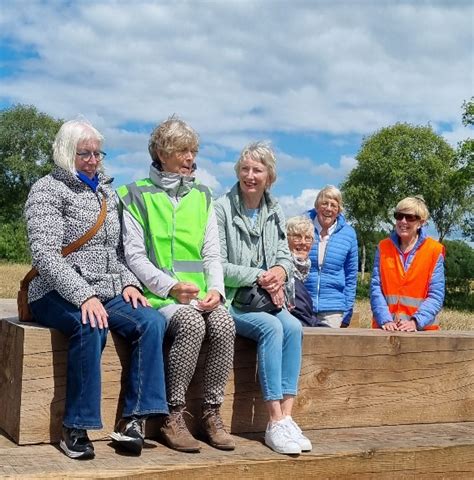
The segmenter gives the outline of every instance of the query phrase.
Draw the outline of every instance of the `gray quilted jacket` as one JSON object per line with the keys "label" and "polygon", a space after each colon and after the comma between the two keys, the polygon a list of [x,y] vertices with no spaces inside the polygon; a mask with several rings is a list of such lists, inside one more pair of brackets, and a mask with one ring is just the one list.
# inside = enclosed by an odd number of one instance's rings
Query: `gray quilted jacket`
{"label": "gray quilted jacket", "polygon": [[[226,291],[226,296],[229,302],[232,300],[238,287],[252,285],[264,270],[251,266],[253,253],[255,247],[252,241],[243,210],[243,203],[240,197],[238,182],[230,191],[215,202],[215,208],[219,229],[221,255],[224,272]],[[266,217],[263,221],[263,230],[258,234],[263,245],[264,258],[267,269],[276,265],[282,266],[286,270],[289,281],[287,285],[287,290],[293,276],[294,267],[287,243],[285,220],[280,204],[266,191],[263,198],[266,203]]]}
{"label": "gray quilted jacket", "polygon": [[[110,185],[111,179],[99,172],[99,187],[95,193],[73,174],[57,166],[52,172],[39,180],[32,186],[25,207],[25,213],[33,266],[37,268],[40,274],[30,283],[28,296],[30,303],[41,298],[50,291],[55,290],[65,299],[78,307],[90,297],[96,296],[102,301],[106,301],[120,294],[125,286],[132,285],[140,288],[140,284],[125,263],[121,241],[121,228],[115,195]],[[97,222],[103,196],[107,199],[107,215],[104,223],[95,236],[78,250],[65,257],[61,256],[61,249],[80,237]]]}

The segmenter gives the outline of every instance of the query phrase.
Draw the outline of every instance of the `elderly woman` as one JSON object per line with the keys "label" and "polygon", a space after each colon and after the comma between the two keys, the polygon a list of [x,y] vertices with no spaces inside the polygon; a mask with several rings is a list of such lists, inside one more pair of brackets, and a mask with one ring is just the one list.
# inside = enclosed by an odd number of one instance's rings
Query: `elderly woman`
{"label": "elderly woman", "polygon": [[294,298],[292,302],[293,307],[291,310],[292,315],[299,319],[303,326],[309,327],[320,326],[326,326],[319,323],[313,311],[313,306],[311,297],[304,284],[311,267],[311,261],[309,258],[309,254],[314,238],[314,228],[313,224],[309,218],[302,216],[297,216],[288,219],[287,226],[287,233],[289,249],[294,263]]}
{"label": "elderly woman", "polygon": [[[269,420],[265,435],[265,444],[276,452],[286,454],[299,454],[303,450],[312,450],[311,442],[305,437],[291,416],[301,365],[302,343],[302,327],[298,320],[289,313],[285,306],[285,283],[292,279],[293,265],[287,242],[284,216],[281,208],[268,191],[276,179],[275,157],[271,149],[264,143],[253,143],[244,148],[235,167],[238,180],[230,192],[216,201],[216,211],[218,220],[222,258],[227,296],[230,301],[235,300],[229,309],[235,321],[237,333],[257,342],[259,376]],[[273,305],[270,311],[252,311],[252,306],[260,303],[249,303],[249,311],[242,309],[241,304],[236,302],[239,287],[247,287],[257,284],[270,295]]]}
{"label": "elderly woman", "polygon": [[[39,324],[60,330],[69,340],[67,367],[66,403],[60,447],[68,457],[79,459],[93,458],[94,448],[87,435],[87,429],[102,429],[100,412],[101,390],[101,353],[105,345],[108,328],[122,337],[130,344],[131,357],[127,391],[125,395],[122,417],[111,436],[117,445],[139,454],[143,445],[143,426],[145,418],[150,415],[167,413],[162,347],[165,325],[165,319],[152,308],[141,292],[139,282],[125,264],[120,239],[120,221],[110,179],[101,172],[99,167],[105,155],[101,150],[103,137],[93,126],[85,121],[68,121],[60,129],[53,144],[53,157],[56,165],[52,172],[39,180],[32,186],[25,208],[29,240],[33,262],[39,274],[30,284],[28,296],[33,317]],[[96,223],[101,207],[106,205],[105,222],[91,239],[66,257],[61,256],[61,249],[77,240]]]}
{"label": "elderly woman", "polygon": [[314,224],[315,234],[315,240],[310,251],[311,268],[305,283],[307,289],[312,298],[313,308],[317,321],[324,325],[335,328],[349,325],[352,315],[356,292],[358,265],[358,248],[355,230],[347,223],[342,213],[343,205],[341,192],[335,186],[327,185],[318,194],[315,201],[315,207],[306,213]]}
{"label": "elderly woman", "polygon": [[220,414],[220,406],[223,402],[225,386],[232,366],[235,328],[232,318],[222,303],[225,297],[222,266],[220,262],[218,228],[209,189],[197,181],[194,175],[196,157],[198,150],[198,137],[195,131],[183,121],[173,116],[156,127],[149,140],[149,150],[152,160],[149,177],[118,189],[118,193],[123,205],[124,245],[127,263],[144,285],[144,292],[150,303],[164,315],[169,323],[168,332],[174,338],[168,358],[167,373],[167,392],[170,414],[160,430],[169,447],[186,452],[200,451],[200,444],[187,429],[183,415],[185,411],[185,396],[194,373],[203,340],[207,337],[209,344],[204,367],[201,430],[211,445],[218,449],[231,450],[235,448],[235,442],[225,429]]}
{"label": "elderly woman", "polygon": [[381,241],[376,252],[370,290],[370,299],[373,316],[373,327],[391,331],[439,330],[436,316],[442,308],[445,290],[444,261],[444,246],[427,235],[425,226],[430,214],[422,197],[407,197],[397,204],[394,215],[396,221],[395,228],[390,237]]}

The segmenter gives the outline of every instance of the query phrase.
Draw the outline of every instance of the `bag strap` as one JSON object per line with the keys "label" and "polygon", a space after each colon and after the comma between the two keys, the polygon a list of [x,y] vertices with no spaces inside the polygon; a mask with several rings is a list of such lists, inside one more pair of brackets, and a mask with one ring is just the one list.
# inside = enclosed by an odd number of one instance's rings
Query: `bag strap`
{"label": "bag strap", "polygon": [[[61,253],[64,258],[71,253],[79,249],[83,245],[87,242],[94,237],[103,224],[105,220],[107,212],[107,203],[105,197],[103,197],[102,202],[101,209],[99,215],[95,224],[79,238],[73,242],[66,246],[62,248]],[[25,276],[20,282],[20,290],[27,290],[28,286],[32,279],[36,277],[39,273],[36,268],[32,268]]]}

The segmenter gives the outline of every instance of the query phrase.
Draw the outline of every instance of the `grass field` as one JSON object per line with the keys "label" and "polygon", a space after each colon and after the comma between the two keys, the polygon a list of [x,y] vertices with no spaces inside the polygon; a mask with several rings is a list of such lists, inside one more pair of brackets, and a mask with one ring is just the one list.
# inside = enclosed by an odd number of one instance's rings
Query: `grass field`
{"label": "grass field", "polygon": [[[0,298],[16,298],[17,293],[20,281],[30,268],[28,265],[8,264],[0,264]],[[446,309],[443,309],[439,316],[441,327],[446,330],[474,330],[474,315],[469,312],[465,312]],[[360,326],[369,328],[371,319],[370,305],[368,300],[357,300],[355,310],[360,313]]]}

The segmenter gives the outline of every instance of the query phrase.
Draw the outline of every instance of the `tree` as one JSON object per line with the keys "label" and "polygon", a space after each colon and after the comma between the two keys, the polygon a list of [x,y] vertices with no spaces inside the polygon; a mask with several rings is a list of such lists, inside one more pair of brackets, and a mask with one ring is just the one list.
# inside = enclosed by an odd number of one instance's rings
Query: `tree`
{"label": "tree", "polygon": [[34,106],[18,105],[0,111],[0,222],[7,223],[18,221],[22,216],[22,210],[31,185],[38,179],[48,173],[52,167],[52,144],[55,136],[62,122],[38,111]]}
{"label": "tree", "polygon": [[350,173],[341,186],[349,218],[353,220],[362,239],[371,230],[390,230],[394,223],[391,215],[396,204],[407,196],[422,195],[426,201],[433,222],[441,240],[455,229],[461,225],[469,200],[469,190],[472,186],[472,172],[450,145],[429,126],[415,126],[404,123],[398,123],[392,126],[384,128],[364,139],[356,158],[359,164]]}
{"label": "tree", "polygon": [[[462,225],[462,229],[464,236],[474,241],[474,187],[472,183],[472,179],[474,178],[474,139],[469,138],[459,143],[457,153],[461,161],[466,167],[467,172],[467,177],[471,179],[471,185],[467,196],[470,200],[467,205],[466,212]],[[463,104],[463,109],[462,122],[464,126],[474,126],[474,97],[471,97],[470,101],[465,101]]]}

